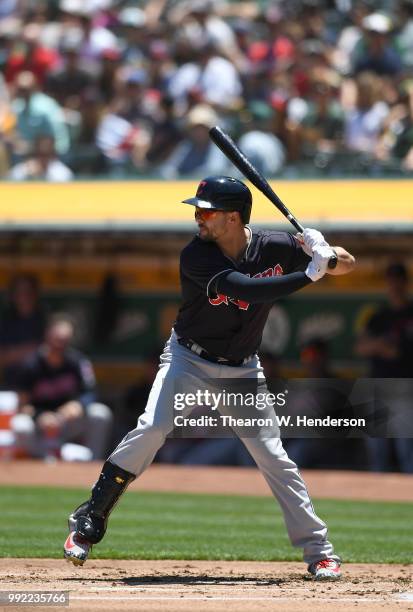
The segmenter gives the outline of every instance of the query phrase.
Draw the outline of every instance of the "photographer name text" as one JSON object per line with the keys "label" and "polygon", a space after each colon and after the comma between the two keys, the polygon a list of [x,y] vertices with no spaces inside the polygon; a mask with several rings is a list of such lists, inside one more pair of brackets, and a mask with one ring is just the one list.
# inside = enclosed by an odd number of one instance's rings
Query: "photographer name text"
{"label": "photographer name text", "polygon": [[328,416],[318,418],[301,415],[275,415],[271,417],[254,417],[242,418],[229,415],[220,415],[216,416],[204,415],[197,417],[186,417],[181,414],[177,414],[174,418],[174,425],[177,427],[216,427],[220,426],[229,427],[270,427],[276,425],[279,427],[302,427],[306,428],[317,427],[355,427],[362,428],[366,427],[366,419],[362,418],[335,418]]}

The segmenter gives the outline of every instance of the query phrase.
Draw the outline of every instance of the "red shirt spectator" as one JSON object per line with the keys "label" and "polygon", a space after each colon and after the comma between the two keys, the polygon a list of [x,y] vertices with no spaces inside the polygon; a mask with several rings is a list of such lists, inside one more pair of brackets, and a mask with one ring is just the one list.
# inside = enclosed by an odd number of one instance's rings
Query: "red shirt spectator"
{"label": "red shirt spectator", "polygon": [[33,23],[26,26],[23,32],[22,38],[10,54],[5,65],[5,77],[8,83],[13,82],[18,74],[23,71],[29,71],[35,74],[38,83],[42,86],[46,78],[47,72],[57,67],[59,60],[59,56],[55,50],[44,47],[41,43],[41,27],[37,24]]}

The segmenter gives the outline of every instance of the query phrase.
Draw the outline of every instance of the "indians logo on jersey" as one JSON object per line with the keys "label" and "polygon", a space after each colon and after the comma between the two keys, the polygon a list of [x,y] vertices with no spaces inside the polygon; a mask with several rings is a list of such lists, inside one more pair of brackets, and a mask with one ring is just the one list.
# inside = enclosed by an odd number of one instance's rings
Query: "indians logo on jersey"
{"label": "indians logo on jersey", "polygon": [[[244,310],[248,310],[250,304],[248,302],[237,299],[229,298],[222,294],[218,294],[216,298],[209,298],[210,304],[214,306],[218,306],[222,304],[229,305],[229,303],[235,304],[239,309]],[[258,278],[271,277],[276,276],[283,275],[283,269],[279,263],[274,266],[269,268],[263,272],[258,273],[253,276],[253,278]],[[246,276],[251,276],[247,272]]]}

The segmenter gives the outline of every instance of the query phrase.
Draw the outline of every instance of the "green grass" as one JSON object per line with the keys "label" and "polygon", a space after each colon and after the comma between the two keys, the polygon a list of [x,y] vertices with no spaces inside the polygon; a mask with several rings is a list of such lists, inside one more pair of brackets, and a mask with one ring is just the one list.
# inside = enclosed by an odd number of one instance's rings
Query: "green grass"
{"label": "green grass", "polygon": [[[301,551],[292,548],[287,537],[281,513],[273,498],[214,495],[127,492],[111,517],[109,530],[105,538],[93,551],[94,558],[141,559],[203,559],[256,560],[260,561],[301,559]],[[413,505],[405,503],[360,502],[329,500],[319,500],[315,502],[316,512],[326,521],[337,552],[348,562],[413,563]],[[61,557],[63,542],[67,532],[66,519],[70,511],[87,497],[87,492],[82,490],[40,487],[0,487],[0,557]]]}

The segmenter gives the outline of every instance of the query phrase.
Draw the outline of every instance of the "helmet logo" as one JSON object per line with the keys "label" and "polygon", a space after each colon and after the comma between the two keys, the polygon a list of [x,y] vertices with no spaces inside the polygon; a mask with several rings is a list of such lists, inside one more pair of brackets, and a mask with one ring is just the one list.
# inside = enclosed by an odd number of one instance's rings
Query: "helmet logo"
{"label": "helmet logo", "polygon": [[201,195],[204,188],[207,183],[206,181],[201,181],[198,187],[196,195],[197,196]]}

